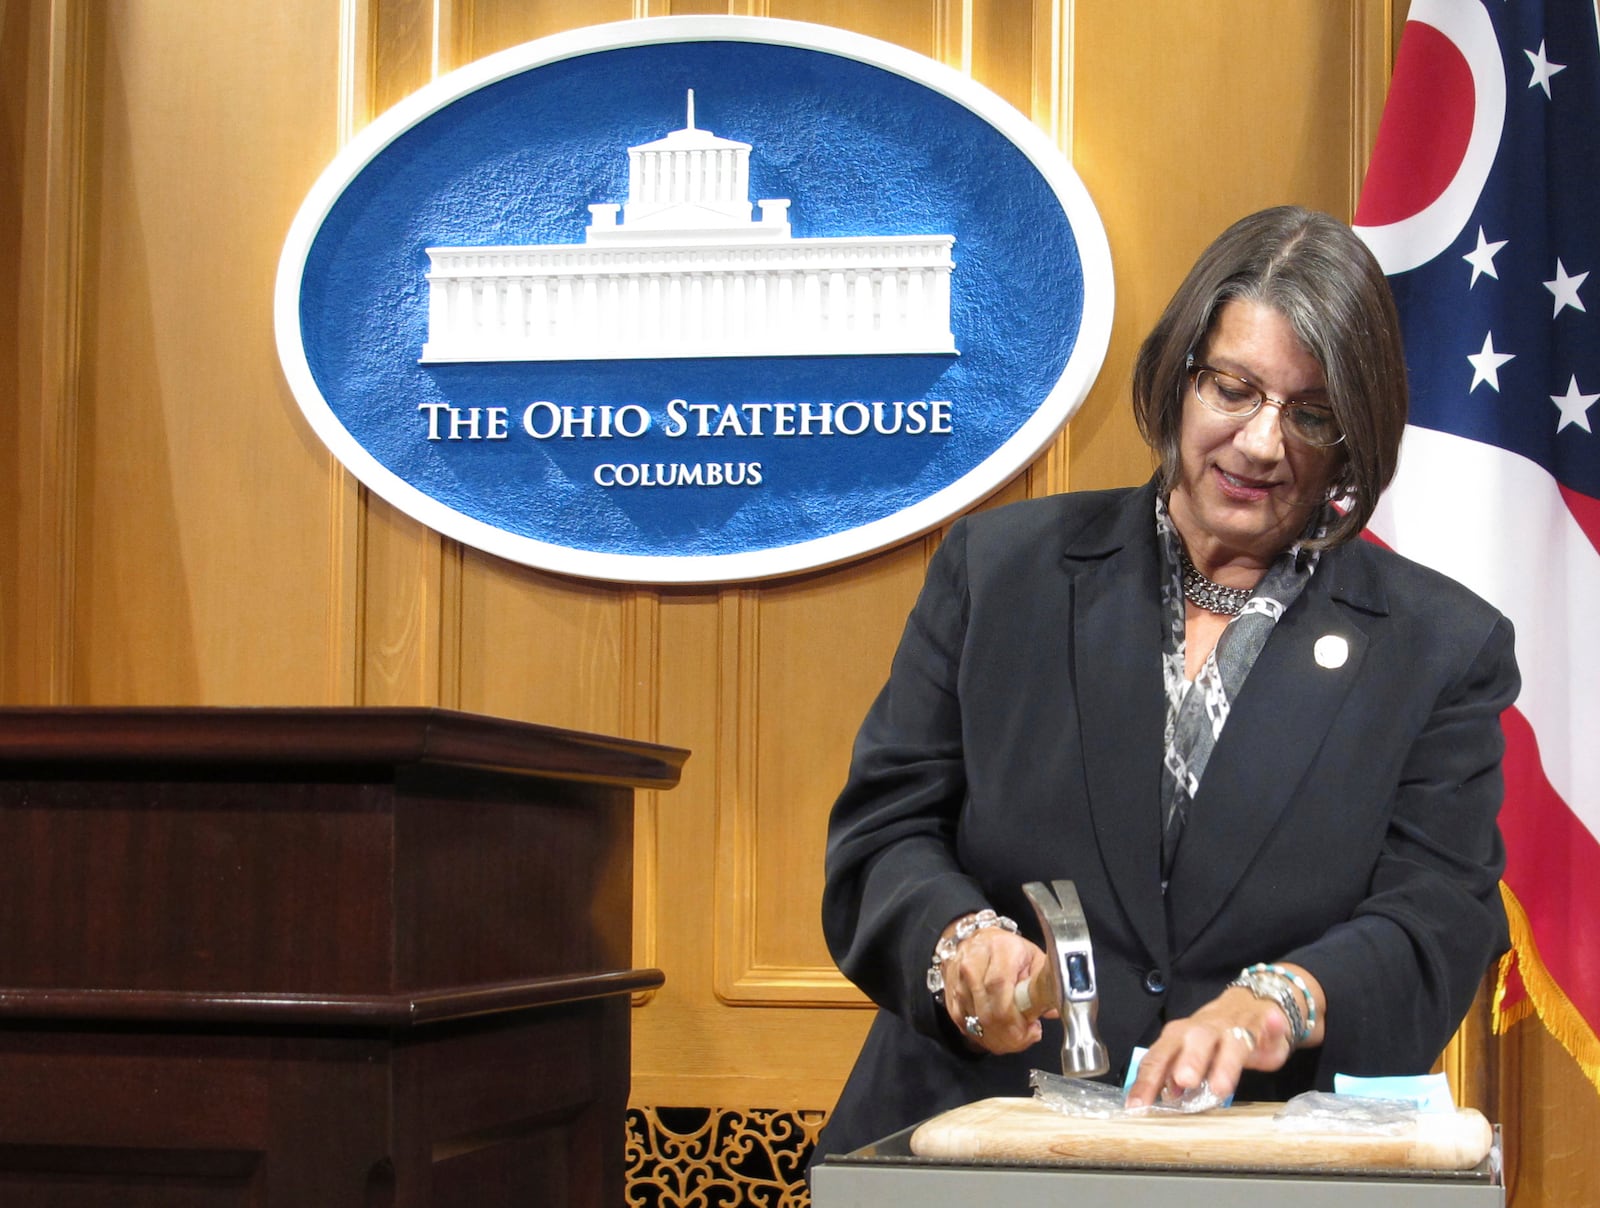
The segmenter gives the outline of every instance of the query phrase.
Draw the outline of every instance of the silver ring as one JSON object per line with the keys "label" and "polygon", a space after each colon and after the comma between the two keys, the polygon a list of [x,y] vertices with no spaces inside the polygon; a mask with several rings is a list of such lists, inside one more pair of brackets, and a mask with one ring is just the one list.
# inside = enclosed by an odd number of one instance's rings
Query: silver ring
{"label": "silver ring", "polygon": [[975,1015],[966,1015],[964,1019],[964,1030],[975,1039],[981,1039],[984,1034],[984,1029],[979,1018]]}
{"label": "silver ring", "polygon": [[1241,1026],[1235,1026],[1229,1029],[1228,1035],[1244,1043],[1250,1052],[1254,1052],[1257,1044],[1256,1038],[1252,1032]]}

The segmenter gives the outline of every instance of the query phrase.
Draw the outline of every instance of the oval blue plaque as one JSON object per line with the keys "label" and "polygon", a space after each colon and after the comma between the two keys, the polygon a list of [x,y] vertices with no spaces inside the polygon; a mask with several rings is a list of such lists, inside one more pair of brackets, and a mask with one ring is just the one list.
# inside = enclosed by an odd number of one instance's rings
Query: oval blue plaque
{"label": "oval blue plaque", "polygon": [[1104,228],[1075,173],[1038,128],[983,87],[922,55],[836,29],[757,17],[651,18],[579,30],[507,50],[441,78],[377,119],[347,146],[314,186],[291,228],[280,266],[275,307],[280,357],[297,400],[318,435],[365,485],[423,523],[481,550],[557,572],[618,581],[689,583],[761,578],[837,563],[928,530],[996,488],[1033,459],[1082,401],[1104,357],[1112,319],[1112,276]]}

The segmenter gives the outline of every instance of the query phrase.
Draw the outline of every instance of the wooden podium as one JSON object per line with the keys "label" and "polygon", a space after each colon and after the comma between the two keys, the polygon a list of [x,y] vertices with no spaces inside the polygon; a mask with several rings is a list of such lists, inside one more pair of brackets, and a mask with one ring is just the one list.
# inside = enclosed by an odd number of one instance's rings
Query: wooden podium
{"label": "wooden podium", "polygon": [[630,969],[633,788],[674,786],[686,751],[442,711],[421,709],[116,709],[0,709],[0,1204],[189,1208],[200,1205],[365,1206],[621,1205],[631,993],[662,984],[660,971]]}

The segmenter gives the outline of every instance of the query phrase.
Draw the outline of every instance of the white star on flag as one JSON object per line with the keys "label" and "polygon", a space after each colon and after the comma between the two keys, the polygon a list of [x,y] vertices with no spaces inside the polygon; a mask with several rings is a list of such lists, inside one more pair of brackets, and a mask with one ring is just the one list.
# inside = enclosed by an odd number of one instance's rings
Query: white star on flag
{"label": "white star on flag", "polygon": [[1462,257],[1473,269],[1469,289],[1476,283],[1480,275],[1487,275],[1498,280],[1499,276],[1494,264],[1494,255],[1507,244],[1505,240],[1490,242],[1486,240],[1482,226],[1478,230],[1476,248]]}
{"label": "white star on flag", "polygon": [[1560,408],[1561,416],[1557,429],[1558,433],[1570,424],[1575,424],[1587,432],[1593,431],[1588,420],[1587,411],[1600,397],[1600,393],[1592,394],[1580,394],[1575,375],[1570,380],[1566,396],[1551,396],[1551,401]]}
{"label": "white star on flag", "polygon": [[1545,287],[1554,295],[1554,308],[1552,317],[1559,315],[1564,306],[1571,306],[1577,310],[1586,312],[1586,308],[1578,293],[1579,288],[1589,275],[1588,271],[1569,277],[1561,261],[1558,257],[1556,264],[1556,276],[1554,280],[1544,282]]}
{"label": "white star on flag", "polygon": [[1533,73],[1528,86],[1530,88],[1537,86],[1542,88],[1547,98],[1551,98],[1550,78],[1564,70],[1566,65],[1551,63],[1546,57],[1545,43],[1542,39],[1537,53],[1530,50],[1524,51],[1533,66]]}
{"label": "white star on flag", "polygon": [[1474,369],[1474,374],[1468,394],[1480,384],[1487,382],[1494,391],[1499,392],[1498,369],[1517,355],[1495,352],[1492,341],[1492,332],[1486,334],[1482,349],[1478,354],[1468,354],[1467,359]]}

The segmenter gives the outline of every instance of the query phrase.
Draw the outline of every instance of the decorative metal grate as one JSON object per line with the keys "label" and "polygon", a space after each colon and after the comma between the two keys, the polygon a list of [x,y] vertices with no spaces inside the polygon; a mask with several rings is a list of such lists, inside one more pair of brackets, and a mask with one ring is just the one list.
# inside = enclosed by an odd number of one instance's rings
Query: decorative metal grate
{"label": "decorative metal grate", "polygon": [[694,1108],[641,1108],[628,1111],[626,1145],[628,1208],[732,1208],[743,1204],[760,1208],[810,1208],[804,1170],[825,1118],[825,1113]]}

